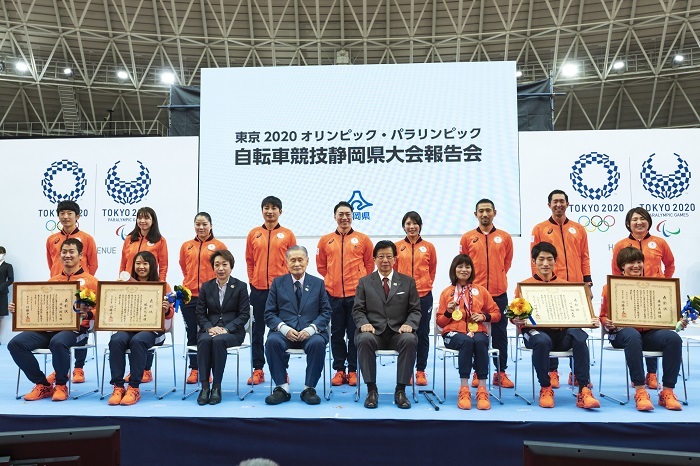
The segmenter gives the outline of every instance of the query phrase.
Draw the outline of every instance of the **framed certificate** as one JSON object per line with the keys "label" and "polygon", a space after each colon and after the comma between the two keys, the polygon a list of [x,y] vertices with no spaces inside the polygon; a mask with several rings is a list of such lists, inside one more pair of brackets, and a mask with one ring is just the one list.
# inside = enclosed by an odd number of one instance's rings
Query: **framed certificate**
{"label": "framed certificate", "polygon": [[608,301],[609,317],[616,326],[623,327],[664,328],[670,329],[675,327],[680,318],[681,305],[679,279],[671,278],[608,276]]}
{"label": "framed certificate", "polygon": [[107,282],[100,281],[98,284],[96,314],[95,319],[97,330],[122,331],[164,331],[164,313],[162,305],[166,292],[166,282],[143,282],[131,281],[125,282],[121,281]]}
{"label": "framed certificate", "polygon": [[12,315],[12,331],[60,331],[69,330],[78,331],[80,323],[78,314],[72,310],[75,299],[75,294],[79,289],[79,282],[14,282],[13,287],[13,300],[16,310]]}
{"label": "framed certificate", "polygon": [[537,327],[561,328],[565,327],[594,328],[592,321],[595,317],[591,301],[589,298],[590,290],[588,285],[583,283],[518,283],[519,295],[531,303],[533,309],[532,317]]}

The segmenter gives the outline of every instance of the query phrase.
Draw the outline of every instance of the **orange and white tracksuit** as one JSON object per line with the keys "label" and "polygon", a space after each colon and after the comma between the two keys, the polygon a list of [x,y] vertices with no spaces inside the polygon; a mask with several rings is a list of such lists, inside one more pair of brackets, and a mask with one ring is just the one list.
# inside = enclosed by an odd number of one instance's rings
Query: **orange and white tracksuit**
{"label": "orange and white tracksuit", "polygon": [[484,234],[479,228],[467,232],[461,237],[459,252],[468,255],[474,263],[474,283],[484,286],[492,296],[498,296],[507,292],[508,285],[507,274],[512,264],[513,252],[513,244],[511,235],[506,232],[493,227],[488,234]]}
{"label": "orange and white tracksuit", "polygon": [[252,229],[247,236],[245,256],[249,281],[251,286],[259,290],[268,290],[274,278],[288,273],[286,262],[286,252],[289,247],[296,245],[296,239],[292,231],[279,225],[270,230],[263,225]]}
{"label": "orange and white tracksuit", "polygon": [[[460,320],[454,320],[452,315],[449,317],[445,315],[449,302],[454,301],[455,285],[450,285],[441,292],[439,302],[439,308],[436,317],[436,322],[438,326],[442,328],[443,335],[452,331],[465,334],[469,331],[467,327],[468,323],[468,317],[462,308],[463,316]],[[483,286],[476,284],[471,284],[471,303],[472,301],[471,313],[484,315],[486,319],[485,322],[497,323],[501,318],[501,312],[489,292]],[[477,322],[478,328],[477,332],[482,332],[487,333],[487,328],[484,322]]]}
{"label": "orange and white tracksuit", "polygon": [[373,251],[373,244],[368,236],[351,229],[345,234],[341,234],[337,230],[320,238],[318,245],[316,258],[317,270],[324,278],[326,290],[331,297],[342,298],[354,296],[359,279],[373,272],[374,268]]}
{"label": "orange and white tracksuit", "polygon": [[202,241],[197,238],[184,242],[180,249],[179,263],[183,274],[183,285],[191,291],[193,297],[198,297],[199,291],[201,284],[216,277],[209,260],[214,251],[223,249],[227,249],[226,245],[212,236],[210,236],[206,241]]}
{"label": "orange and white tracksuit", "polygon": [[414,244],[407,237],[402,240],[395,243],[397,250],[397,255],[394,268],[397,272],[410,276],[414,278],[419,296],[423,297],[432,291],[434,281],[436,273],[437,261],[436,251],[434,245],[420,237]]}
{"label": "orange and white tracksuit", "polygon": [[626,247],[630,246],[640,249],[644,255],[644,277],[659,277],[672,278],[675,270],[675,261],[674,256],[667,242],[662,238],[648,234],[641,240],[635,239],[631,234],[626,238],[616,243],[613,249],[612,262],[612,275],[622,275],[622,271],[617,266],[616,260],[619,252]]}
{"label": "orange and white tracksuit", "polygon": [[[48,280],[51,282],[62,282],[77,281],[80,283],[79,290],[88,289],[96,293],[98,290],[98,280],[90,274],[85,272],[82,267],[73,274],[69,275],[62,271],[60,273],[53,276]],[[94,314],[91,309],[88,313],[88,318],[83,320],[81,323],[81,331],[84,332],[91,328],[94,320]]]}
{"label": "orange and white tracksuit", "polygon": [[76,227],[71,233],[67,234],[60,230],[47,238],[46,245],[47,261],[51,276],[60,275],[63,270],[63,264],[60,258],[61,245],[66,240],[70,238],[75,238],[81,241],[83,247],[81,263],[81,267],[86,270],[91,276],[96,273],[98,266],[98,258],[96,244],[94,238],[90,235],[80,230]]}
{"label": "orange and white tracksuit", "polygon": [[[591,282],[590,260],[586,229],[578,223],[567,219],[560,225],[551,216],[549,219],[536,225],[532,231],[530,248],[540,242],[549,242],[556,248],[558,255],[553,273],[567,282]],[[537,272],[533,263],[531,266],[533,275]]]}
{"label": "orange and white tracksuit", "polygon": [[130,236],[126,238],[123,244],[122,253],[119,272],[125,271],[132,275],[133,262],[136,255],[142,251],[150,251],[155,257],[157,262],[159,279],[165,283],[168,267],[168,252],[167,243],[164,237],[155,243],[148,242],[147,238],[139,235],[139,239],[134,242]]}

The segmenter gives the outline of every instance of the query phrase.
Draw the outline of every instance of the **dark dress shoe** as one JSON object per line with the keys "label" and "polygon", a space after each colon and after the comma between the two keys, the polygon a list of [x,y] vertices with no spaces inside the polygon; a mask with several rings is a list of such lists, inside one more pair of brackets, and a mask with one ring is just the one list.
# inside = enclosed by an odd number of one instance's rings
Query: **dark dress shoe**
{"label": "dark dress shoe", "polygon": [[373,409],[377,408],[378,404],[378,392],[375,390],[369,390],[366,398],[364,403],[364,407],[366,408]]}
{"label": "dark dress shoe", "polygon": [[406,395],[405,391],[401,390],[400,391],[396,391],[394,395],[394,401],[397,406],[402,409],[407,409],[411,408],[411,404]]}
{"label": "dark dress shoe", "polygon": [[209,404],[210,398],[210,389],[208,388],[202,388],[199,395],[197,399],[197,403],[200,405],[204,405]]}
{"label": "dark dress shoe", "polygon": [[276,405],[280,404],[284,402],[290,401],[291,395],[284,390],[283,388],[279,387],[275,387],[272,394],[265,398],[265,403],[269,405]]}
{"label": "dark dress shoe", "polygon": [[209,403],[210,405],[214,405],[219,404],[222,400],[221,387],[216,387],[218,388],[212,388],[211,390],[211,394],[209,399]]}
{"label": "dark dress shoe", "polygon": [[300,397],[306,404],[311,405],[316,405],[320,404],[321,400],[317,394],[315,388],[309,387],[302,391]]}

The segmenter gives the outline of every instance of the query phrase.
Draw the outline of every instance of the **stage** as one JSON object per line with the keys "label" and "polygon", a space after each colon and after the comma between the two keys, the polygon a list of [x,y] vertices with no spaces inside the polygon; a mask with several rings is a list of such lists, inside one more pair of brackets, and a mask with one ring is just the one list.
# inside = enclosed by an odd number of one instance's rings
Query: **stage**
{"label": "stage", "polygon": [[[378,369],[379,407],[375,410],[365,409],[362,404],[365,395],[356,404],[353,387],[335,387],[330,401],[323,400],[320,406],[307,406],[298,398],[303,382],[304,363],[299,359],[292,359],[289,370],[293,400],[278,406],[266,406],[263,399],[269,394],[269,383],[259,386],[241,402],[233,392],[225,391],[221,405],[200,407],[196,403],[196,394],[182,401],[182,380],[185,363],[180,346],[176,352],[178,391],[158,401],[152,394],[153,383],[142,385],[142,399],[136,406],[110,406],[97,394],[58,403],[47,400],[28,402],[14,399],[17,370],[4,345],[0,349],[0,367],[7,379],[0,394],[1,430],[6,431],[110,425],[121,425],[122,465],[190,464],[201,461],[214,465],[236,464],[246,458],[267,457],[283,465],[312,464],[424,464],[447,460],[458,464],[481,460],[514,465],[522,464],[522,440],[530,440],[700,452],[700,445],[693,441],[695,429],[700,427],[698,411],[700,380],[697,367],[700,350],[691,346],[691,377],[687,382],[689,404],[680,412],[672,412],[657,406],[657,396],[652,392],[655,411],[644,413],[636,411],[633,401],[625,407],[601,397],[601,409],[588,411],[575,407],[575,398],[566,386],[567,362],[561,361],[562,385],[556,392],[555,409],[543,409],[514,397],[512,389],[503,390],[503,406],[493,399],[490,411],[459,410],[456,405],[458,374],[449,361],[447,399],[437,412],[421,394],[410,410],[401,410],[392,405],[395,369],[392,363]],[[625,394],[622,353],[605,352],[604,390],[615,397]],[[159,391],[173,382],[170,355],[164,351],[160,356]],[[524,393],[531,394],[529,357],[520,361],[520,375]],[[73,386],[79,392],[95,385],[94,361],[86,363],[86,383]],[[230,359],[225,378],[224,390],[235,390],[235,359]],[[596,350],[591,376],[594,384],[598,385],[599,354]],[[442,363],[438,358],[436,391],[442,396]],[[20,395],[30,390],[32,385],[22,376]],[[680,378],[675,392],[681,399],[683,387]],[[514,378],[515,365],[511,360],[508,372]],[[246,391],[245,377],[241,376],[241,390]],[[434,377],[430,366],[428,372],[431,385]],[[106,396],[111,393],[110,387],[105,387]]]}

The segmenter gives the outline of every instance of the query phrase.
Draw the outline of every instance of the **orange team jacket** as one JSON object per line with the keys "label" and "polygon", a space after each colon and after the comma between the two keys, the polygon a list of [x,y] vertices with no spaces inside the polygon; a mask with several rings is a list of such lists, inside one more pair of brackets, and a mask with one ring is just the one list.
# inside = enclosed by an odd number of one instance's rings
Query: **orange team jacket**
{"label": "orange team jacket", "polygon": [[[603,286],[599,317],[601,325],[606,325],[604,324],[610,320],[608,316],[609,314],[607,306],[608,296],[608,288],[607,284]],[[651,329],[647,328],[635,328],[640,332],[646,331]]]}
{"label": "orange team jacket", "polygon": [[[644,255],[644,276],[649,277],[660,277],[671,278],[675,270],[675,260],[672,252],[667,242],[662,238],[648,234],[640,241],[635,239],[632,235],[616,243],[613,250],[612,261],[612,275],[621,275],[622,271],[617,267],[616,260],[618,253],[626,247],[631,246],[640,249]],[[662,263],[664,267],[662,271]]]}
{"label": "orange team jacket", "polygon": [[212,236],[210,236],[207,240],[203,242],[197,238],[184,242],[180,249],[179,262],[183,275],[183,285],[191,291],[193,297],[198,297],[199,291],[201,284],[215,278],[215,274],[209,260],[215,250],[227,249],[226,245]]}
{"label": "orange team jacket", "polygon": [[498,296],[507,292],[508,285],[507,274],[512,264],[513,252],[513,246],[512,237],[507,232],[493,228],[488,234],[484,234],[479,228],[466,232],[460,240],[460,253],[470,256],[474,263],[474,283],[484,286],[492,296]]}
{"label": "orange team jacket", "polygon": [[[86,288],[91,290],[97,294],[98,288],[98,280],[93,276],[85,272],[82,267],[77,272],[71,275],[67,275],[62,271],[58,274],[52,276],[49,280],[51,282],[59,282],[78,281],[80,284],[79,288],[82,290]],[[83,320],[81,323],[81,330],[86,331],[91,327],[94,320],[94,314],[92,311],[88,313],[88,318]]]}
{"label": "orange team jacket", "polygon": [[296,245],[296,239],[292,231],[279,225],[270,231],[263,225],[255,228],[250,231],[247,237],[245,255],[248,276],[250,285],[259,290],[269,289],[273,280],[277,277],[288,273],[285,254],[289,247]]}
{"label": "orange team jacket", "polygon": [[[436,317],[436,324],[443,329],[443,335],[452,331],[468,334],[467,323],[467,317],[463,310],[464,315],[462,319],[458,320],[454,320],[451,314],[449,318],[445,315],[448,303],[454,300],[455,286],[450,285],[441,292],[439,302],[439,308]],[[472,313],[476,313],[485,315],[488,322],[497,323],[501,317],[501,312],[491,295],[483,286],[476,284],[472,284]],[[487,333],[487,327],[483,322],[479,322],[477,332],[482,332]]]}
{"label": "orange team jacket", "polygon": [[63,265],[60,259],[60,252],[62,243],[67,239],[72,238],[76,238],[82,242],[83,246],[81,265],[84,268],[92,275],[96,273],[98,266],[98,258],[95,240],[92,236],[76,228],[70,234],[66,234],[61,230],[51,235],[47,238],[46,245],[47,261],[51,276],[60,275],[63,270]]}
{"label": "orange team jacket", "polygon": [[133,242],[130,236],[124,241],[119,272],[125,271],[131,274],[132,272],[134,258],[140,251],[149,251],[155,256],[158,267],[159,280],[165,282],[168,268],[168,254],[167,243],[164,237],[155,243],[148,242],[147,237],[139,236],[139,240]]}
{"label": "orange team jacket", "polygon": [[[579,223],[566,219],[563,225],[560,225],[551,218],[536,225],[532,231],[530,248],[540,242],[548,242],[555,246],[558,254],[553,274],[569,282],[591,282],[590,258],[586,230]],[[532,263],[531,268],[534,275],[536,270]]]}
{"label": "orange team jacket", "polygon": [[398,272],[410,276],[414,278],[419,296],[423,297],[432,291],[434,279],[436,274],[437,260],[436,250],[433,244],[419,237],[416,243],[412,243],[406,238],[395,243],[397,250],[397,257],[393,268]]}
{"label": "orange team jacket", "polygon": [[317,270],[324,278],[326,290],[331,297],[341,298],[354,296],[359,279],[373,272],[374,268],[373,253],[373,244],[368,236],[352,229],[344,235],[336,231],[321,237],[318,244],[316,260]]}

